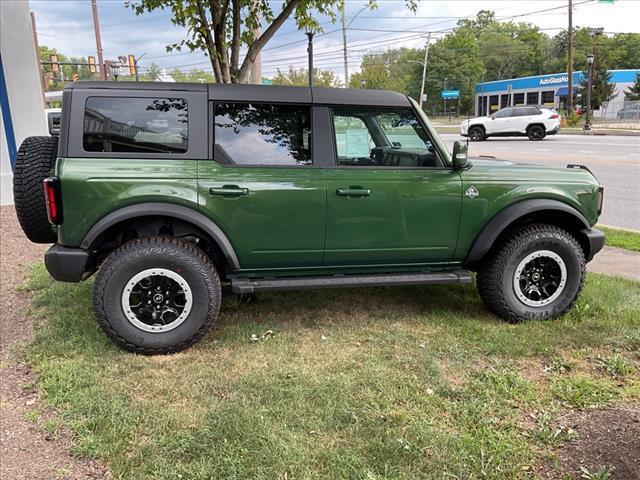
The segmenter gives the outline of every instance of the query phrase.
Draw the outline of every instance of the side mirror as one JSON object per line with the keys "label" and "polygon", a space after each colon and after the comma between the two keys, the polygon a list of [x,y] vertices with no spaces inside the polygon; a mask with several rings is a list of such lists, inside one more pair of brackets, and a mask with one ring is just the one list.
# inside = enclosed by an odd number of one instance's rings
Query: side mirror
{"label": "side mirror", "polygon": [[57,136],[60,134],[61,114],[60,112],[48,112],[47,117],[48,129],[51,136]]}
{"label": "side mirror", "polygon": [[467,152],[468,148],[465,142],[461,141],[455,141],[453,147],[453,152],[452,157],[453,165],[455,169],[463,169],[467,167]]}

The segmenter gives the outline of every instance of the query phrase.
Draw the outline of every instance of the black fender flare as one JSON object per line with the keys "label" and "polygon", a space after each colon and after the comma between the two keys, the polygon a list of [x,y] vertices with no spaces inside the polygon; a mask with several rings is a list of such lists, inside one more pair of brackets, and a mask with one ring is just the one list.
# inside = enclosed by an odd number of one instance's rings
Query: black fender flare
{"label": "black fender flare", "polygon": [[125,220],[147,216],[159,216],[170,217],[188,222],[198,227],[210,236],[218,245],[223,253],[228,264],[234,269],[240,269],[239,260],[229,239],[219,226],[210,219],[201,213],[188,207],[166,203],[142,203],[121,208],[108,214],[95,223],[87,233],[80,245],[82,249],[88,250],[98,237],[102,233],[110,227]]}
{"label": "black fender flare", "polygon": [[480,261],[489,251],[500,234],[504,232],[507,227],[520,218],[533,212],[549,210],[562,212],[570,214],[578,220],[583,226],[584,230],[591,231],[591,226],[585,217],[577,210],[571,206],[560,201],[549,199],[531,199],[515,203],[505,208],[495,215],[483,228],[474,241],[473,245],[463,263],[471,263]]}

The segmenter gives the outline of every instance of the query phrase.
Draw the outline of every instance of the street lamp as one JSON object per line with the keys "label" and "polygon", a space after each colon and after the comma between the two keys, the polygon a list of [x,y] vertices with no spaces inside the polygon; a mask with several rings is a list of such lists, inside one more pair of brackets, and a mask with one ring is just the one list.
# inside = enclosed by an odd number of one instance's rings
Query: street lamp
{"label": "street lamp", "polygon": [[308,68],[309,86],[312,87],[313,85],[313,79],[314,75],[313,68],[313,39],[315,32],[314,26],[307,25],[305,28],[305,32],[308,38],[308,45],[307,49],[308,55]]}
{"label": "street lamp", "polygon": [[591,120],[590,116],[591,108],[591,101],[592,79],[592,74],[594,59],[594,55],[590,53],[586,58],[588,67],[587,76],[588,74],[587,83],[587,105],[585,121],[584,130],[587,131],[591,130]]}

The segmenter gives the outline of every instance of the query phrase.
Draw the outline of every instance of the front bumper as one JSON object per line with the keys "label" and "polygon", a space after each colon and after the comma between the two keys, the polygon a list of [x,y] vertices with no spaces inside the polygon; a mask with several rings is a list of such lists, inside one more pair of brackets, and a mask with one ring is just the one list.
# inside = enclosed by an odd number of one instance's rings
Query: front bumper
{"label": "front bumper", "polygon": [[601,231],[593,228],[590,230],[581,230],[581,232],[587,240],[588,248],[588,252],[586,252],[586,257],[587,262],[591,261],[596,254],[604,247],[605,243],[605,234]]}
{"label": "front bumper", "polygon": [[54,243],[44,255],[44,260],[46,268],[50,275],[56,280],[64,282],[79,282],[84,279],[91,273],[87,271],[89,256],[89,252],[80,248],[74,248],[66,247]]}

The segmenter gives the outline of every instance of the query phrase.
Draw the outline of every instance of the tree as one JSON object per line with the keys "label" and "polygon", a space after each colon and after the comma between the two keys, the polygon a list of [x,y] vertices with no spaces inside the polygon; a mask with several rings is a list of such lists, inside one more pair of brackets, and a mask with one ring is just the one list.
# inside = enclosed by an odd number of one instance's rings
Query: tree
{"label": "tree", "polygon": [[[281,71],[279,68],[273,79],[273,85],[283,85],[304,86],[308,86],[308,69],[302,68],[296,69],[290,65],[288,71]],[[314,85],[324,87],[331,87],[338,88],[343,86],[342,82],[332,70],[326,69],[314,69]]]}
{"label": "tree", "polygon": [[206,83],[214,83],[215,80],[211,72],[207,72],[201,69],[194,68],[188,72],[184,72],[176,68],[170,71],[169,74],[178,82]]}
{"label": "tree", "polygon": [[634,85],[630,86],[625,92],[626,99],[630,101],[640,101],[640,72],[636,77]]}
{"label": "tree", "polygon": [[[199,50],[204,51],[210,59],[216,80],[221,83],[247,83],[255,58],[287,19],[293,16],[298,28],[312,28],[316,31],[322,31],[317,20],[312,16],[312,12],[326,16],[335,21],[338,11],[344,7],[344,0],[283,0],[282,9],[277,15],[271,7],[271,3],[265,0],[136,0],[130,4],[136,14],[158,10],[169,10],[172,14],[171,22],[175,25],[187,28],[188,37],[179,42],[167,46],[167,51],[180,50],[187,47],[190,51]],[[407,7],[415,13],[416,7],[416,0],[405,0]],[[240,52],[242,45],[247,47],[244,59],[240,62]],[[375,8],[375,0],[368,0],[369,8]],[[265,27],[261,34],[256,33],[259,27]]]}
{"label": "tree", "polygon": [[152,62],[147,69],[147,70],[146,74],[140,77],[141,80],[146,81],[156,81],[156,78],[161,74],[161,70],[159,66],[156,64]]}
{"label": "tree", "polygon": [[[605,103],[614,98],[615,94],[615,86],[612,82],[611,78],[612,74],[608,72],[606,66],[601,63],[599,64],[596,63],[596,67],[593,72],[591,96],[591,108],[594,110],[598,110]],[[579,87],[578,95],[580,96],[583,103],[586,107],[586,101],[588,82],[588,77],[586,73]]]}

